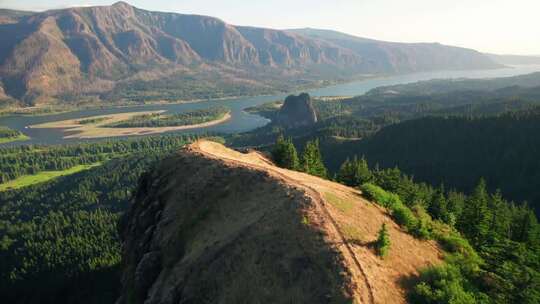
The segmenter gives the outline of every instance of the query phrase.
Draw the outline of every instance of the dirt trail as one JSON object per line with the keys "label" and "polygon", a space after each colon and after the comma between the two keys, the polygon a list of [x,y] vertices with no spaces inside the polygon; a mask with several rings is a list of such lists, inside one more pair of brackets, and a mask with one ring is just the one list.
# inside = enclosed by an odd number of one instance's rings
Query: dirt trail
{"label": "dirt trail", "polygon": [[[229,149],[218,143],[203,140],[190,145],[188,149],[193,152],[202,154],[206,157],[217,159],[236,166],[245,166],[258,170],[262,170],[279,179],[289,184],[302,189],[317,203],[314,211],[322,220],[327,239],[341,252],[355,286],[355,303],[406,303],[405,296],[404,278],[416,274],[419,268],[439,263],[442,253],[434,243],[416,240],[402,230],[391,220],[383,209],[361,198],[358,190],[306,174],[276,167],[259,152],[242,153]],[[383,260],[377,257],[369,245],[377,237],[377,233],[382,223],[388,223],[392,242],[391,252],[387,259]]]}

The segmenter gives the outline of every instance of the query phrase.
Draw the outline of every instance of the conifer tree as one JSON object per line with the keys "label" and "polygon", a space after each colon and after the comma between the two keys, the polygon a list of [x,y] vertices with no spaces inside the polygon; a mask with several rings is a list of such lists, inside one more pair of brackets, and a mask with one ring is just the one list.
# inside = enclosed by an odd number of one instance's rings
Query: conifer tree
{"label": "conifer tree", "polygon": [[388,231],[386,225],[386,223],[383,223],[378,233],[378,237],[375,246],[379,255],[379,256],[384,257],[387,255],[390,247],[390,239]]}
{"label": "conifer tree", "polygon": [[337,181],[348,186],[356,186],[354,178],[354,166],[352,162],[351,162],[348,157],[343,164],[341,166],[336,177]]}
{"label": "conifer tree", "polygon": [[272,151],[272,157],[275,163],[280,167],[286,168],[288,169],[295,170],[299,168],[299,160],[298,156],[297,151],[293,143],[291,138],[285,139],[283,135],[279,135]]}
{"label": "conifer tree", "polygon": [[365,183],[370,182],[373,180],[373,175],[371,171],[365,158],[364,157],[360,158],[362,159],[356,160],[355,171],[355,177],[356,181],[355,181],[357,185],[361,185]]}
{"label": "conifer tree", "polygon": [[327,178],[327,170],[322,160],[322,156],[320,151],[318,138],[317,140],[307,142],[303,154],[302,153],[301,166],[303,171],[309,174],[317,176],[324,178]]}
{"label": "conifer tree", "polygon": [[288,138],[286,141],[284,158],[283,161],[283,167],[289,169],[294,170],[298,170],[300,165],[299,164],[299,159],[297,151],[293,143],[291,138]]}
{"label": "conifer tree", "polygon": [[497,190],[495,194],[491,195],[488,203],[488,207],[491,212],[491,217],[489,223],[489,230],[491,238],[495,238],[499,239],[504,238],[510,238],[510,229],[512,220],[509,205],[503,198],[500,190]]}
{"label": "conifer tree", "polygon": [[488,202],[489,198],[486,186],[485,180],[482,178],[470,197],[466,201],[461,219],[461,230],[472,240],[473,244],[478,245],[482,243],[489,232],[490,214],[488,207]]}
{"label": "conifer tree", "polygon": [[271,155],[273,160],[276,164],[277,165],[281,167],[283,165],[283,161],[285,152],[285,139],[284,137],[281,133],[277,138],[273,148],[271,152]]}
{"label": "conifer tree", "polygon": [[351,162],[348,158],[342,165],[338,173],[337,178],[338,182],[342,183],[348,186],[355,187],[371,181],[373,179],[373,175],[369,169],[367,162],[364,158],[359,159],[355,156]]}
{"label": "conifer tree", "polygon": [[513,237],[516,241],[531,244],[537,244],[540,240],[540,227],[537,219],[533,211],[525,204],[524,206],[520,206],[518,210],[517,220],[515,222],[515,232]]}
{"label": "conifer tree", "polygon": [[445,194],[444,188],[442,185],[437,191],[434,196],[429,206],[428,211],[433,218],[441,220],[447,223],[449,222],[448,207],[448,203]]}

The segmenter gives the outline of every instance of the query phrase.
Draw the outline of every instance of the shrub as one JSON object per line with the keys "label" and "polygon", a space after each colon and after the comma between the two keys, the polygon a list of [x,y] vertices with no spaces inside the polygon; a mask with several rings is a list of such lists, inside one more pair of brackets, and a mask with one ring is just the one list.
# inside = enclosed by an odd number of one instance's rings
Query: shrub
{"label": "shrub", "polygon": [[386,191],[380,187],[370,183],[366,183],[361,186],[361,190],[362,190],[367,199],[372,200],[385,207],[390,209],[394,206],[403,205],[399,196],[393,193]]}
{"label": "shrub", "polygon": [[437,237],[437,239],[443,248],[447,251],[453,253],[457,253],[466,254],[469,252],[473,251],[472,247],[467,240],[460,236],[455,233],[451,234],[444,234]]}
{"label": "shrub", "polygon": [[417,222],[412,232],[417,237],[423,239],[430,239],[432,236],[433,225],[433,221],[431,217],[421,205],[415,205],[412,209],[417,218]]}
{"label": "shrub", "polygon": [[477,290],[471,282],[478,281],[479,266],[482,261],[473,250],[473,255],[467,256],[460,254],[451,254],[446,257],[446,262],[443,266],[430,267],[420,272],[419,281],[414,288],[410,295],[410,302],[415,303],[462,303],[466,304],[471,303],[490,303],[489,299],[487,295]]}
{"label": "shrub", "polygon": [[392,211],[392,216],[398,224],[403,226],[409,230],[409,231],[413,231],[416,226],[418,221],[410,209],[403,205],[396,205],[395,207],[391,209]]}
{"label": "shrub", "polygon": [[458,267],[450,265],[445,265],[443,266],[429,268],[421,272],[420,278],[421,282],[416,285],[411,295],[411,302],[414,303],[438,304],[449,303],[476,303],[475,294],[464,289],[464,279]]}
{"label": "shrub", "polygon": [[377,240],[375,246],[379,255],[379,256],[383,257],[387,256],[389,250],[390,244],[390,239],[388,231],[385,223],[383,223],[380,230],[379,231]]}
{"label": "shrub", "polygon": [[376,202],[385,207],[389,209],[395,221],[400,225],[406,228],[409,232],[414,232],[418,224],[418,220],[412,211],[406,206],[402,202],[399,196],[393,193],[388,192],[377,186],[369,183],[367,183],[363,185],[362,184],[361,188],[367,198]]}
{"label": "shrub", "polygon": [[429,239],[431,236],[430,226],[428,221],[422,219],[418,219],[416,224],[412,232],[417,237],[423,239]]}

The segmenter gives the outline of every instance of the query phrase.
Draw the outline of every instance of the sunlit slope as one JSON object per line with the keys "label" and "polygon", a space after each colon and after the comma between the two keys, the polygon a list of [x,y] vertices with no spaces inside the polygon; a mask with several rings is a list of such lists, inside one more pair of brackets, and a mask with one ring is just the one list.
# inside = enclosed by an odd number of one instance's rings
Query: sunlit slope
{"label": "sunlit slope", "polygon": [[[199,141],[167,160],[142,179],[133,207],[123,222],[121,229],[124,240],[124,288],[120,303],[133,302],[167,303],[171,300],[188,299],[195,302],[204,300],[210,303],[255,303],[404,303],[407,281],[421,268],[438,263],[443,254],[433,242],[417,240],[400,229],[381,208],[363,199],[357,190],[305,174],[278,168],[258,152],[240,153],[215,142]],[[377,256],[372,245],[383,222],[388,224],[392,247],[385,260]],[[139,282],[144,275],[146,284]]]}

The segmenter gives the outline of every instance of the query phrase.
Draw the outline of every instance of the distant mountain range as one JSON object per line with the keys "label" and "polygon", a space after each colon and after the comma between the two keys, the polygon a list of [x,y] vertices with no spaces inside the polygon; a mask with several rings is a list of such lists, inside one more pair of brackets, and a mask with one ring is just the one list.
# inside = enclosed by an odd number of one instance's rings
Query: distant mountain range
{"label": "distant mountain range", "polygon": [[109,6],[72,8],[35,13],[0,10],[0,100],[10,100],[25,106],[57,102],[74,102],[83,97],[92,96],[97,99],[113,101],[122,100],[172,100],[254,94],[279,90],[285,91],[303,85],[311,85],[323,81],[347,80],[361,75],[399,73],[448,69],[488,69],[502,66],[494,58],[473,50],[430,43],[394,43],[360,38],[332,31],[301,29],[287,31],[231,25],[212,17],[146,11],[121,2]]}
{"label": "distant mountain range", "polygon": [[540,64],[540,55],[533,56],[519,55],[504,55],[488,54],[489,57],[493,60],[497,62],[502,64],[513,65],[519,65],[536,64]]}

